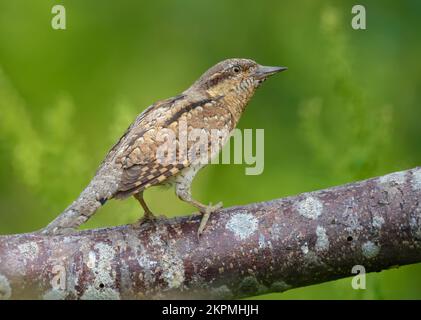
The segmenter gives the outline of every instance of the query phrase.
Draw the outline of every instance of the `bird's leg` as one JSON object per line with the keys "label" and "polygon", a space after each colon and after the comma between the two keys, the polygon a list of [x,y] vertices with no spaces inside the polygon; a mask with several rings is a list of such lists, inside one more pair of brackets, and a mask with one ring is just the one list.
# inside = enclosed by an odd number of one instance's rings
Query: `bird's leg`
{"label": "bird's leg", "polygon": [[208,204],[210,205],[205,205],[193,199],[189,200],[191,201],[186,201],[188,202],[194,206],[199,209],[199,210],[202,214],[202,218],[197,232],[198,238],[202,234],[205,228],[209,218],[212,213],[223,207],[223,206],[222,202],[218,202],[216,205],[212,205],[212,203]]}
{"label": "bird's leg", "polygon": [[156,217],[149,208],[144,200],[143,195],[143,191],[140,192],[133,195],[138,201],[142,207],[144,211],[144,216],[139,220],[138,224],[141,224],[148,221],[152,221],[156,220]]}
{"label": "bird's leg", "polygon": [[197,173],[198,169],[196,171],[193,167],[191,170],[184,175],[182,174],[177,178],[176,183],[176,193],[179,198],[184,201],[192,205],[198,209],[202,213],[202,218],[197,232],[198,238],[202,234],[206,226],[208,220],[211,214],[219,209],[223,206],[221,201],[215,205],[210,204],[208,205],[203,204],[198,201],[193,199],[191,193],[191,184],[195,174]]}

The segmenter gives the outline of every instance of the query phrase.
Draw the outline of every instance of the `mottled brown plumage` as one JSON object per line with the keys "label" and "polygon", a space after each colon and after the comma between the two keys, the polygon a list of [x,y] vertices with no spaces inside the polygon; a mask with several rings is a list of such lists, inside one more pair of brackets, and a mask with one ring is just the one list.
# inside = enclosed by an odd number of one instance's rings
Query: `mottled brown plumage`
{"label": "mottled brown plumage", "polygon": [[[70,205],[65,211],[42,231],[45,234],[67,233],[86,221],[96,210],[108,200],[113,198],[122,199],[134,195],[144,209],[146,219],[154,218],[143,198],[143,191],[152,186],[164,184],[175,184],[178,197],[196,207],[204,214],[199,231],[201,233],[211,212],[217,209],[222,205],[207,206],[191,198],[190,186],[195,175],[205,164],[192,157],[197,153],[193,149],[195,142],[187,139],[193,130],[211,138],[211,130],[220,130],[222,144],[216,148],[211,148],[210,140],[204,145],[199,144],[199,148],[203,148],[209,157],[215,156],[228,138],[230,133],[236,126],[248,102],[262,82],[269,76],[287,68],[277,67],[264,67],[249,59],[229,59],[221,62],[208,70],[189,88],[178,96],[157,102],[142,112],[108,153],[91,182],[75,202]],[[177,148],[171,148],[164,154],[171,155],[170,159],[178,161],[164,161],[158,155],[164,144],[163,137],[170,137],[174,133]],[[182,148],[182,143],[186,144],[186,148]],[[185,153],[192,149],[191,153]]]}

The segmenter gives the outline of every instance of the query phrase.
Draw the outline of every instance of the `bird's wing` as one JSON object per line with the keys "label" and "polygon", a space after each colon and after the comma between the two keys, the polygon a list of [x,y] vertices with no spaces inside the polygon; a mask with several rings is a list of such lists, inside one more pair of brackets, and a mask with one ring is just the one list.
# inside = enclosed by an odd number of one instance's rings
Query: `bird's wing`
{"label": "bird's wing", "polygon": [[[171,129],[178,138],[179,123],[182,118],[189,124],[194,123],[203,125],[202,119],[208,115],[214,113],[215,109],[211,109],[218,105],[218,99],[203,98],[189,99],[182,95],[174,98],[168,99],[153,105],[140,115],[113,149],[116,161],[121,164],[123,171],[115,198],[124,198],[143,190],[151,186],[160,184],[169,178],[176,175],[184,168],[190,165],[190,160],[186,157],[183,162],[178,161],[170,163],[166,163],[157,157],[158,148],[165,142],[159,140],[158,135],[161,134],[163,129]],[[180,160],[179,148],[177,147],[175,160]]]}

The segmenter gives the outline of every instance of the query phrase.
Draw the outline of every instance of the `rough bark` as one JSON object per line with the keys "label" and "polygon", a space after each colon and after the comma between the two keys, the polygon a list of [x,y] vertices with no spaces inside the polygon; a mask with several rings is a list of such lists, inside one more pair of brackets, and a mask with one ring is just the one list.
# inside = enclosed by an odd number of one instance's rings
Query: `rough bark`
{"label": "rough bark", "polygon": [[207,227],[199,242],[196,235],[200,218],[196,215],[160,221],[156,224],[145,224],[137,228],[129,225],[112,228],[83,231],[73,235],[48,237],[32,234],[0,236],[0,298],[91,299],[228,298],[237,298],[284,290],[351,276],[351,270],[354,265],[363,265],[368,272],[421,261],[421,169],[414,169],[342,186],[272,201],[225,209],[212,216]]}

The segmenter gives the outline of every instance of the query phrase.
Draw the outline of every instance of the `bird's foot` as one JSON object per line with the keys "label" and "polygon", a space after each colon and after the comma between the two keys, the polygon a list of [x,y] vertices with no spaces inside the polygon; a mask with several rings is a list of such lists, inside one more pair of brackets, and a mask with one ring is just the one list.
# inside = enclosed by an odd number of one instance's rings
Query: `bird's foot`
{"label": "bird's foot", "polygon": [[204,206],[200,211],[202,213],[202,217],[197,233],[198,240],[200,237],[204,230],[211,214],[223,207],[223,206],[222,202],[220,202],[215,205],[212,205],[211,202],[208,206]]}
{"label": "bird's foot", "polygon": [[134,224],[135,227],[139,227],[144,224],[150,222],[153,224],[157,224],[158,220],[165,218],[165,216],[163,215],[159,215],[157,216],[155,215],[150,211],[146,212],[145,212],[143,216],[135,223]]}

